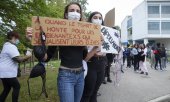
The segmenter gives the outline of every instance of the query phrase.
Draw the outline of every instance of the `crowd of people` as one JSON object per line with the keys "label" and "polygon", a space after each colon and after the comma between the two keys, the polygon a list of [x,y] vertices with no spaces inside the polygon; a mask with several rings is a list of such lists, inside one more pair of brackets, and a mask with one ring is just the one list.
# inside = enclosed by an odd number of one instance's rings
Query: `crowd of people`
{"label": "crowd of people", "polygon": [[[110,75],[110,69],[113,68],[114,80],[114,84],[118,86],[120,79],[121,73],[124,73],[123,68],[124,63],[127,58],[127,68],[131,68],[131,66],[134,66],[134,71],[143,74],[148,75],[148,70],[146,66],[147,47],[143,44],[134,44],[133,47],[129,45],[125,48],[121,47],[118,53],[119,54],[105,53],[101,52],[101,46],[59,46],[60,56],[61,62],[58,73],[57,82],[58,91],[60,102],[97,102],[98,91],[102,83],[106,84],[108,82],[112,82]],[[28,60],[32,55],[28,55],[21,57],[18,50],[16,46],[19,40],[19,34],[13,31],[12,31],[7,34],[7,40],[2,49],[0,56],[0,78],[2,81],[4,89],[0,96],[0,102],[5,102],[5,100],[10,91],[11,88],[13,88],[12,98],[12,102],[18,102],[19,91],[20,89],[20,85],[17,79],[17,75],[18,63]],[[69,4],[65,7],[64,14],[64,19],[71,20],[82,21],[82,9],[80,4],[74,2]],[[166,56],[163,52],[165,49],[157,44],[157,48],[152,48],[151,53],[151,66],[158,70],[158,61],[162,71],[162,68],[166,68],[165,56]],[[102,25],[104,25],[102,14],[99,12],[94,12],[90,14],[87,22]],[[44,62],[48,62],[53,57],[56,50],[57,46],[49,46],[43,59]],[[88,69],[86,77],[84,77],[84,70],[82,61],[84,60],[87,64]],[[32,34],[32,28],[27,28],[26,33],[28,39],[31,40]],[[100,41],[103,42],[102,36]],[[115,63],[113,66],[113,61]],[[121,42],[120,45],[121,46]]]}
{"label": "crowd of people", "polygon": [[[161,44],[159,43],[158,42],[156,47],[153,46],[152,48],[151,46],[150,57],[151,68],[155,68],[153,69],[158,70],[158,68],[161,70],[165,70],[166,68],[167,60],[168,62],[167,55],[167,51],[163,43],[161,47]],[[159,66],[158,64],[159,62]]]}
{"label": "crowd of people", "polygon": [[144,74],[148,75],[148,70],[146,66],[146,62],[147,48],[145,45],[146,44],[135,44],[132,46],[128,45],[125,49],[124,54],[123,52],[124,63],[126,58],[127,60],[127,67],[125,68],[131,68],[133,66],[135,72],[140,72],[140,74]]}
{"label": "crowd of people", "polygon": [[165,70],[167,61],[167,52],[165,47],[163,43],[161,47],[160,45],[162,44],[158,43],[157,43],[155,47],[154,43],[152,46],[148,46],[147,44],[147,46],[144,44],[134,44],[133,46],[131,45],[127,45],[127,47],[123,48],[126,50],[123,53],[123,62],[125,65],[125,60],[127,60],[127,67],[125,68],[131,68],[133,67],[135,72],[140,72],[140,74],[144,74],[148,75],[148,68],[146,66],[146,59],[147,57],[150,61],[150,64],[151,68],[155,68],[153,69],[158,70],[158,67],[161,71],[164,70]]}

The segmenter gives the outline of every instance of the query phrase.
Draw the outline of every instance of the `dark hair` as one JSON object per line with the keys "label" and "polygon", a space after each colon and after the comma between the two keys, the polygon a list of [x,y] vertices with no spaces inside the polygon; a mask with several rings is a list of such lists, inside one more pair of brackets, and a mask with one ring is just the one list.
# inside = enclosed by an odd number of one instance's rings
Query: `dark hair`
{"label": "dark hair", "polygon": [[155,50],[155,47],[152,46],[151,49],[154,50]]}
{"label": "dark hair", "polygon": [[92,23],[92,17],[96,14],[100,14],[102,18],[102,24],[100,25],[104,25],[104,22],[103,17],[101,13],[96,11],[97,12],[92,12],[89,17],[88,19],[89,20],[87,21]]}
{"label": "dark hair", "polygon": [[133,46],[134,48],[136,44],[133,44]]}
{"label": "dark hair", "polygon": [[12,40],[13,37],[18,38],[19,38],[19,34],[15,31],[11,31],[7,33],[7,38],[8,40]]}
{"label": "dark hair", "polygon": [[157,47],[160,47],[160,43],[157,43]]}
{"label": "dark hair", "polygon": [[72,2],[70,3],[65,7],[64,14],[64,19],[67,19],[68,11],[68,9],[70,6],[75,4],[75,5],[79,6],[80,10],[80,16],[81,14],[80,19],[81,22],[82,20],[82,8],[80,4],[76,2]]}

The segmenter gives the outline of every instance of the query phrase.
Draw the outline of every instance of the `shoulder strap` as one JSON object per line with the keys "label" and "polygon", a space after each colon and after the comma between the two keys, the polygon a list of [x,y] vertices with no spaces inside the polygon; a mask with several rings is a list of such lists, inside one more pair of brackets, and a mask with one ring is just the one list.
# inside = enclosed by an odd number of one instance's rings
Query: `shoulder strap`
{"label": "shoulder strap", "polygon": [[40,22],[40,20],[39,16],[37,16],[37,20],[40,26],[40,39],[43,46],[44,44],[45,46],[46,36],[45,32],[44,32]]}

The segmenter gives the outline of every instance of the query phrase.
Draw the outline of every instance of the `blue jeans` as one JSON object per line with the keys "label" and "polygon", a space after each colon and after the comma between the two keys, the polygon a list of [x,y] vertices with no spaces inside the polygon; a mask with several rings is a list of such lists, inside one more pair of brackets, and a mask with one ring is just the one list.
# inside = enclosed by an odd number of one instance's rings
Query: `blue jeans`
{"label": "blue jeans", "polygon": [[163,57],[162,56],[161,61],[162,66],[161,67],[165,69],[166,67],[166,57]]}
{"label": "blue jeans", "polygon": [[59,69],[58,80],[57,78],[58,84],[58,93],[60,98],[60,102],[80,102],[83,92],[84,86],[84,73],[82,69],[82,72],[78,73],[71,72],[67,70],[62,70],[64,69],[60,70]]}

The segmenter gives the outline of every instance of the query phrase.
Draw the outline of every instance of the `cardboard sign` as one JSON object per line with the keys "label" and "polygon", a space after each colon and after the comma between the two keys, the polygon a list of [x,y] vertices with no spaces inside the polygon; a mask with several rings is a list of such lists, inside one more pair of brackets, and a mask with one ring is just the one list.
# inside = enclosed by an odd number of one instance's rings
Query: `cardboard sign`
{"label": "cardboard sign", "polygon": [[45,33],[47,39],[46,40],[46,45],[54,46],[58,45],[56,46],[97,46],[101,44],[101,40],[100,36],[101,32],[101,27],[98,25],[90,23],[85,22],[73,21],[63,19],[59,19],[46,17],[39,17],[40,24],[39,22],[38,24],[38,20],[36,16],[35,15],[32,19],[33,37],[32,41],[32,45],[40,45],[40,25],[41,25],[43,30]]}
{"label": "cardboard sign", "polygon": [[120,39],[120,36],[119,31],[109,27],[103,26],[101,28],[102,35],[103,33],[104,41],[101,48],[101,52],[110,53],[118,54],[118,53],[120,49],[119,43]]}
{"label": "cardboard sign", "polygon": [[115,8],[114,8],[110,10],[105,16],[104,22],[105,26],[112,27],[116,26],[115,25]]}

